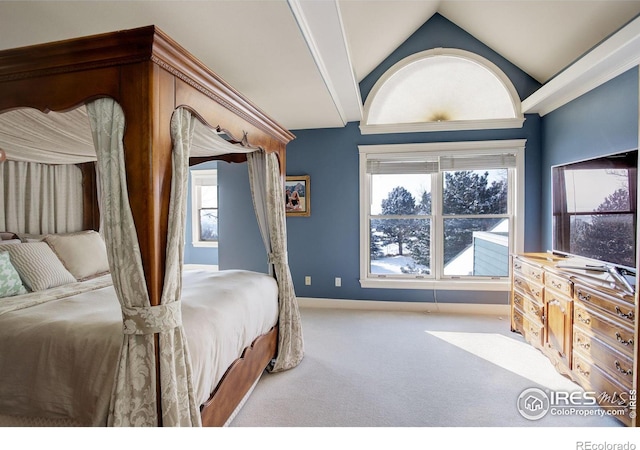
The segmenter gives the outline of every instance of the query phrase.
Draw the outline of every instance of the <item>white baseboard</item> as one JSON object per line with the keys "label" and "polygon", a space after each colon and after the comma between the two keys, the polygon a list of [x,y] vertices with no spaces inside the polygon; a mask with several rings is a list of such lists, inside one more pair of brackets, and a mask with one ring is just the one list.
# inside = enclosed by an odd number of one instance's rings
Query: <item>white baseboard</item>
{"label": "white baseboard", "polygon": [[508,316],[510,313],[510,305],[488,304],[448,303],[403,302],[383,301],[353,300],[318,298],[298,297],[299,306],[305,308],[357,309],[362,310],[397,311],[432,313],[465,314],[479,314],[503,316]]}
{"label": "white baseboard", "polygon": [[218,265],[196,264],[184,264],[183,267],[184,270],[207,270],[216,271],[220,270]]}

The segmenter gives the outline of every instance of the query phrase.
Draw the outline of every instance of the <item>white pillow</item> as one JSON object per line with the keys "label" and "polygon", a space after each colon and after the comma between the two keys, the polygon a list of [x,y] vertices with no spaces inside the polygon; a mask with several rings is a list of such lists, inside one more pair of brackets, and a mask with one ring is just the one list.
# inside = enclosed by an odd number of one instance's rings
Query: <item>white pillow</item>
{"label": "white pillow", "polygon": [[18,240],[8,240],[4,241],[0,241],[0,251],[7,251],[11,248],[15,246],[18,246],[22,244],[22,241]]}
{"label": "white pillow", "polygon": [[11,261],[26,286],[33,292],[39,291],[59,286],[65,284],[72,283],[76,281],[72,274],[67,271],[61,262],[51,249],[46,242],[34,242],[32,243],[11,244],[6,246],[9,252]]}
{"label": "white pillow", "polygon": [[44,240],[51,248],[68,271],[79,281],[103,274],[109,271],[109,267],[105,243],[99,233],[90,230],[81,232],[64,234],[57,234],[47,235]]}
{"label": "white pillow", "polygon": [[6,240],[0,240],[0,245],[11,244],[18,244],[22,242],[20,239],[8,239]]}

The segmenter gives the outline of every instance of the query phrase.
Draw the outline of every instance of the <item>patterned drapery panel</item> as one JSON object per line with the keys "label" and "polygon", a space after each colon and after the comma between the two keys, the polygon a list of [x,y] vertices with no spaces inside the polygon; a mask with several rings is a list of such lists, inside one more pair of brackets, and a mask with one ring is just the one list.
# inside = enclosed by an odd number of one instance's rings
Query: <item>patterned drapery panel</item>
{"label": "patterned drapery panel", "polygon": [[192,137],[193,125],[189,114],[178,111],[172,119],[172,132],[174,139],[172,194],[170,210],[166,271],[161,306],[150,307],[136,230],[129,202],[126,184],[123,141],[125,119],[121,107],[112,99],[105,98],[91,102],[87,106],[98,162],[98,172],[101,188],[101,212],[103,219],[103,229],[114,287],[123,311],[123,342],[108,419],[108,426],[157,426],[156,369],[153,333],[159,332],[161,377],[160,383],[163,426],[200,425],[200,417],[193,398],[190,361],[180,317],[180,308],[172,304],[180,301],[182,258],[182,237],[184,232],[186,184],[184,166],[188,166],[189,148]]}
{"label": "patterned drapery panel", "polygon": [[288,262],[285,205],[283,186],[278,158],[275,153],[266,154],[262,150],[248,154],[249,172],[253,201],[261,231],[269,257],[270,271],[273,270],[279,286],[279,331],[278,354],[274,363],[269,369],[272,373],[287,370],[297,366],[304,357],[304,346],[301,320],[296,296]]}

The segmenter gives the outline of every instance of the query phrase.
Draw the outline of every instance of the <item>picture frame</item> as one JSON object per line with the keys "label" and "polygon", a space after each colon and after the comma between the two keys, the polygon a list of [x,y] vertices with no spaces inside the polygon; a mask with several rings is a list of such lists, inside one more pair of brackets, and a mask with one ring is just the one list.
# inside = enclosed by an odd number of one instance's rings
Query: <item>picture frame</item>
{"label": "picture frame", "polygon": [[285,187],[285,209],[287,217],[310,217],[310,175],[303,175],[301,176],[286,176]]}

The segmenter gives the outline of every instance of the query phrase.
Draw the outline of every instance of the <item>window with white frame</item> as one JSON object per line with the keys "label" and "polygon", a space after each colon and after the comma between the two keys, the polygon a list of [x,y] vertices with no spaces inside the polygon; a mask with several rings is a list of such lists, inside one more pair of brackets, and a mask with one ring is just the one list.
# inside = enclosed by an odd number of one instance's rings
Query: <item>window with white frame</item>
{"label": "window with white frame", "polygon": [[360,183],[361,285],[365,287],[509,290],[510,275],[509,254],[523,249],[524,140],[360,146]]}
{"label": "window with white frame", "polygon": [[196,247],[218,247],[218,194],[217,169],[208,169],[206,170],[191,170],[191,177],[192,209],[192,244]]}

